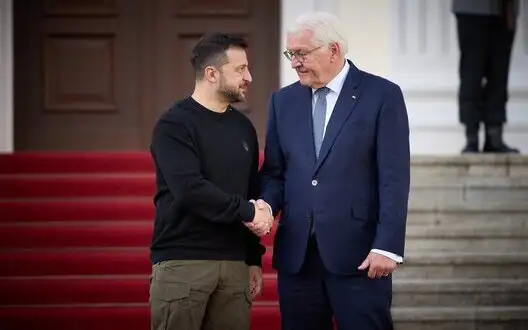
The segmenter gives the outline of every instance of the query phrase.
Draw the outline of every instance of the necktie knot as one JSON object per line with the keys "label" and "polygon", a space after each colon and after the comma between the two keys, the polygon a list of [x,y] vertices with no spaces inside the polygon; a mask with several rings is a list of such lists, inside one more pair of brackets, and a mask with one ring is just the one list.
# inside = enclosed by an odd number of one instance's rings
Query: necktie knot
{"label": "necktie knot", "polygon": [[318,89],[314,92],[319,96],[317,97],[326,97],[331,90],[327,87],[322,87]]}

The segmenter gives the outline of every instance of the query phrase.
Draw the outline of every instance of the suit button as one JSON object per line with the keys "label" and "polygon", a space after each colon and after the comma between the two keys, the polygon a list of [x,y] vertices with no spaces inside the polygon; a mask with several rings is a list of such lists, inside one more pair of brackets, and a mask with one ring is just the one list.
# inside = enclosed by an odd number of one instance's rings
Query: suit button
{"label": "suit button", "polygon": [[312,180],[312,186],[317,186],[318,182],[317,180]]}

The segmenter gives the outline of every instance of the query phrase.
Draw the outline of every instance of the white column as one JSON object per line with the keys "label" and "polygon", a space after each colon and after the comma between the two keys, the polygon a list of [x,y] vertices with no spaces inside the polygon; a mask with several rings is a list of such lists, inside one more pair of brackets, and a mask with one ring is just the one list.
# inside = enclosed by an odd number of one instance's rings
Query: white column
{"label": "white column", "polygon": [[13,133],[14,129],[13,110],[13,39],[13,25],[12,0],[2,0],[0,3],[0,153],[8,153],[12,152],[14,148]]}
{"label": "white column", "polygon": [[[407,102],[411,125],[411,136],[412,150],[414,154],[458,154],[463,146],[464,142],[463,128],[458,121],[457,91],[459,83],[458,74],[459,54],[455,19],[450,10],[451,1],[443,0],[412,1],[407,0],[391,0],[390,53],[390,65],[389,78],[402,86]],[[510,99],[508,103],[508,124],[505,128],[505,138],[508,143],[521,149],[524,153],[528,152],[528,81],[526,77],[528,70],[528,1],[521,1],[522,5],[518,28],[514,46],[510,74]]]}

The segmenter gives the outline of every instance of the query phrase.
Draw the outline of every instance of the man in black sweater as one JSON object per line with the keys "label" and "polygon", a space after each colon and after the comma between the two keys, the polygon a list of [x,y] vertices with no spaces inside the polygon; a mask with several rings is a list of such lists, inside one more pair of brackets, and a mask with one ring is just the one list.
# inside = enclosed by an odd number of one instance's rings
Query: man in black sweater
{"label": "man in black sweater", "polygon": [[152,330],[249,329],[251,300],[260,293],[262,282],[261,259],[266,249],[260,244],[260,236],[269,232],[273,220],[269,208],[255,207],[254,202],[260,191],[258,175],[259,148],[256,131],[248,118],[229,104],[245,100],[246,90],[251,80],[245,49],[247,45],[243,39],[218,33],[203,38],[194,48],[191,61],[196,73],[195,89],[192,95],[177,102],[161,116],[154,129],[150,152],[155,163],[157,192],[154,198],[156,213],[151,250],[152,272],[150,295]]}

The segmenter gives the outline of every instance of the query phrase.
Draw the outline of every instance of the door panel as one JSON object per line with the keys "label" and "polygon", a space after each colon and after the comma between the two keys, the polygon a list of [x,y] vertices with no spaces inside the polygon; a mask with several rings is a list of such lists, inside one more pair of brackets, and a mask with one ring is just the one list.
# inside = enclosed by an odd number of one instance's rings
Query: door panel
{"label": "door panel", "polygon": [[16,0],[15,5],[15,59],[16,64],[15,129],[15,150],[90,150],[147,149],[142,145],[138,82],[140,72],[137,64],[139,46],[138,23],[141,2],[137,0],[95,1],[50,1]]}

